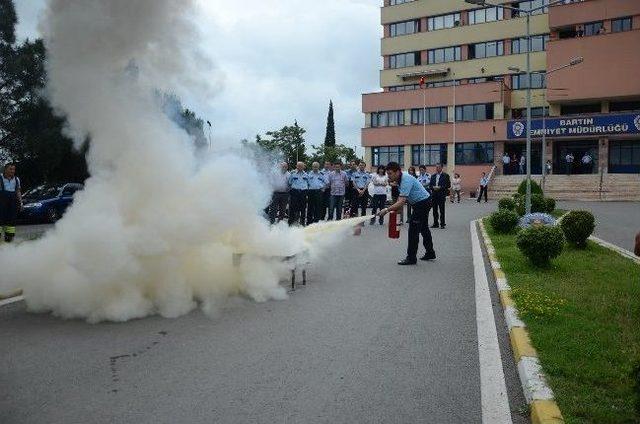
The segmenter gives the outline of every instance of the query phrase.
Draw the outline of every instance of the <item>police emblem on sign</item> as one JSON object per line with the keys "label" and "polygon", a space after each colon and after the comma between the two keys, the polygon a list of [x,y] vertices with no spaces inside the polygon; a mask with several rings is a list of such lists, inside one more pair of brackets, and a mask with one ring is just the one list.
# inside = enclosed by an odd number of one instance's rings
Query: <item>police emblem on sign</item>
{"label": "police emblem on sign", "polygon": [[637,115],[634,120],[634,124],[637,130],[640,131],[640,115]]}
{"label": "police emblem on sign", "polygon": [[518,121],[514,123],[513,122],[512,128],[513,134],[514,132],[515,137],[519,137],[523,134],[525,127],[523,123]]}

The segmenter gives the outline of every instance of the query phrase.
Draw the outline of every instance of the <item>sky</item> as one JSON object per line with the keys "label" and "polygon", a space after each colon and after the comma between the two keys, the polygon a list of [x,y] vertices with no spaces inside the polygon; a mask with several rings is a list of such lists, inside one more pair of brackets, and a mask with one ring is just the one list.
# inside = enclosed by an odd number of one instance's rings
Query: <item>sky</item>
{"label": "sky", "polygon": [[[306,138],[308,146],[321,144],[324,140],[329,99],[334,103],[337,142],[356,147],[359,157],[364,153],[360,145],[360,130],[364,122],[361,106],[361,94],[379,90],[380,40],[382,33],[380,22],[380,6],[383,0],[246,0],[240,1],[198,0],[197,24],[201,32],[201,48],[214,64],[211,77],[219,88],[211,98],[204,98],[195,93],[190,98],[183,98],[183,103],[199,116],[213,123],[213,142],[237,143],[244,138],[251,140],[257,135],[296,122],[307,130]],[[15,0],[19,21],[17,30],[19,38],[38,37],[38,20],[47,0]]]}

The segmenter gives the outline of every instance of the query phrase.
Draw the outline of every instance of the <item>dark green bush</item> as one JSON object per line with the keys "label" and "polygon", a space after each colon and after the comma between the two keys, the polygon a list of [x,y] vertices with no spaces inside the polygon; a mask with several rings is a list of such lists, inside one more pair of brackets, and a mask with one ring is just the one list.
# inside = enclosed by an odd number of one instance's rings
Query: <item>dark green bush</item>
{"label": "dark green bush", "polygon": [[[543,191],[538,183],[537,183],[533,180],[531,180],[531,193],[534,194],[538,194],[543,195]],[[518,193],[522,195],[526,195],[526,179],[524,179],[520,184],[518,188]]]}
{"label": "dark green bush", "polygon": [[520,251],[536,266],[544,266],[548,264],[550,260],[556,257],[561,253],[564,243],[564,238],[562,230],[556,226],[534,226],[520,231],[516,238],[516,244]]}
{"label": "dark green bush", "polygon": [[573,210],[564,215],[560,223],[561,228],[567,241],[578,247],[585,247],[587,239],[592,233],[595,228],[595,220],[593,215],[591,212],[583,210]]}
{"label": "dark green bush", "polygon": [[543,212],[541,213],[547,212],[547,205],[544,196],[541,194],[539,194],[535,193],[537,194],[532,194],[531,199],[531,213],[532,213]]}
{"label": "dark green bush", "polygon": [[498,203],[498,208],[501,209],[511,210],[511,211],[515,210],[516,206],[516,202],[515,200],[511,198],[505,197],[506,198],[501,198]]}
{"label": "dark green bush", "polygon": [[555,199],[551,198],[545,198],[546,212],[550,214],[551,213],[555,210],[556,206],[556,202]]}
{"label": "dark green bush", "polygon": [[492,227],[496,232],[503,233],[510,233],[517,227],[519,219],[519,215],[515,212],[507,209],[499,209],[499,210],[491,214],[489,218],[489,221]]}

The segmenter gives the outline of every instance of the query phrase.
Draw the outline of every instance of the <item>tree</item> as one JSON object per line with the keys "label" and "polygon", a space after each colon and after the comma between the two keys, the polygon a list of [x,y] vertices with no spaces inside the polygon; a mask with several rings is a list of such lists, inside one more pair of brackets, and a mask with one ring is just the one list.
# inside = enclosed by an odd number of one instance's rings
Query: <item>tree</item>
{"label": "tree", "polygon": [[256,136],[256,143],[267,151],[276,152],[280,153],[285,161],[289,164],[290,167],[294,167],[297,161],[307,162],[308,158],[306,153],[306,149],[304,135],[307,131],[298,125],[297,121],[291,126],[285,126],[279,130],[266,132],[267,139],[260,136]]}
{"label": "tree", "polygon": [[204,132],[204,120],[198,117],[194,112],[183,106],[181,100],[174,94],[161,93],[156,90],[156,96],[162,107],[163,112],[174,122],[181,128],[185,130],[192,139],[196,147],[201,148],[209,145]]}
{"label": "tree", "polygon": [[334,147],[336,144],[336,139],[334,119],[334,114],[332,101],[330,100],[329,110],[328,112],[324,145],[328,147]]}
{"label": "tree", "polygon": [[318,146],[312,146],[315,150],[310,162],[318,162],[322,164],[325,161],[329,161],[334,164],[338,160],[344,163],[357,159],[356,153],[354,149],[341,144],[338,144],[334,146],[328,146],[324,145]]}

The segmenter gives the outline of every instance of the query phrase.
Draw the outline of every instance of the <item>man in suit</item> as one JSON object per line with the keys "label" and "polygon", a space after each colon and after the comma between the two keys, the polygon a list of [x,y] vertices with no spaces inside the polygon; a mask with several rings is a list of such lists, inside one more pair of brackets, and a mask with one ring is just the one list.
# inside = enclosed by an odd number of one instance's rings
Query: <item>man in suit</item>
{"label": "man in suit", "polygon": [[449,175],[443,171],[442,163],[436,166],[436,172],[431,177],[430,186],[433,197],[433,214],[434,222],[431,228],[439,228],[443,229],[446,227],[445,214],[445,203],[451,187],[451,183]]}

